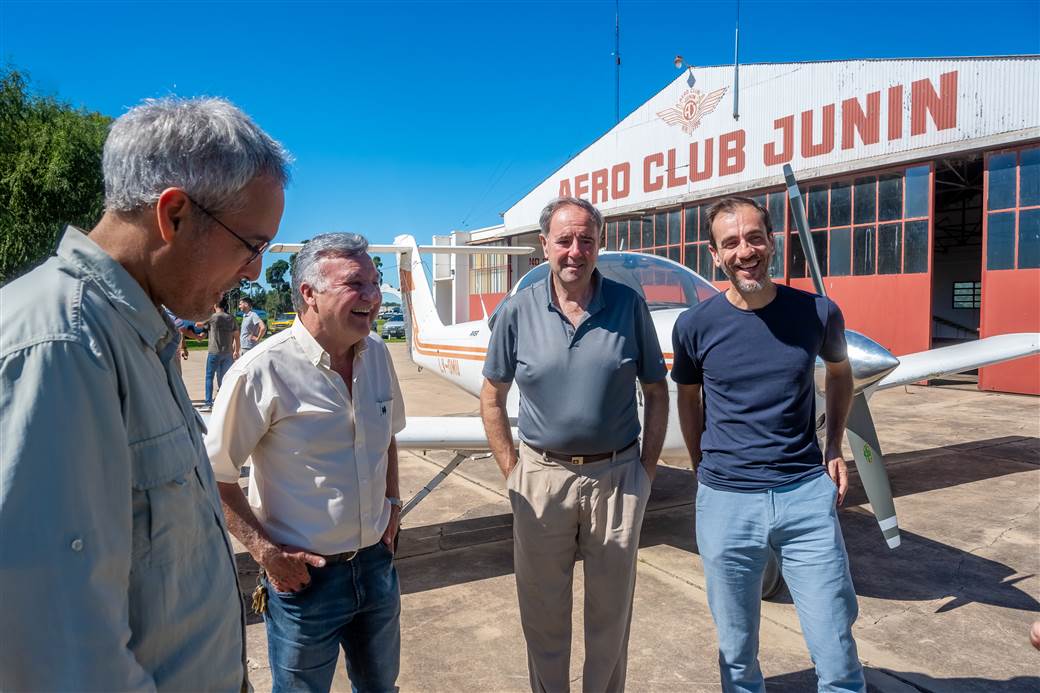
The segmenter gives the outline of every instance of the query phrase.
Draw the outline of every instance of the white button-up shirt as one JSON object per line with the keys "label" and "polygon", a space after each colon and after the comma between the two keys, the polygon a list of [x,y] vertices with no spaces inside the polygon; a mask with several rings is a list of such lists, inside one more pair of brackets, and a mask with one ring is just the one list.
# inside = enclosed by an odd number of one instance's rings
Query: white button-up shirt
{"label": "white button-up shirt", "polygon": [[206,446],[218,482],[237,483],[241,466],[251,459],[252,468],[248,496],[252,510],[273,541],[327,555],[364,548],[379,541],[390,519],[390,504],[385,498],[388,450],[392,437],[405,427],[404,403],[388,351],[379,336],[370,334],[354,348],[352,395],[342,377],[331,369],[331,359],[298,318],[291,327],[270,338],[239,359],[225,376],[210,418]]}

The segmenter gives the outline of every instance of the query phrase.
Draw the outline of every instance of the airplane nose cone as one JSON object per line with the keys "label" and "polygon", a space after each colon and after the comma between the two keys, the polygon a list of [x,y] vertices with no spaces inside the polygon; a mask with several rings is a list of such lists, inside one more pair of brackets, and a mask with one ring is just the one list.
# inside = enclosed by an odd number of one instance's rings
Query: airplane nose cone
{"label": "airplane nose cone", "polygon": [[[854,392],[859,392],[883,378],[895,369],[899,364],[899,360],[881,345],[868,337],[852,330],[846,330],[846,336],[848,356],[852,368]],[[824,392],[825,368],[818,367],[816,373],[816,384],[820,391]],[[822,362],[818,362],[818,366],[822,366]]]}
{"label": "airplane nose cone", "polygon": [[875,341],[855,331],[847,330],[846,337],[848,348],[848,355],[853,372],[854,390],[858,392],[881,379],[894,370],[899,364],[899,360],[886,349]]}

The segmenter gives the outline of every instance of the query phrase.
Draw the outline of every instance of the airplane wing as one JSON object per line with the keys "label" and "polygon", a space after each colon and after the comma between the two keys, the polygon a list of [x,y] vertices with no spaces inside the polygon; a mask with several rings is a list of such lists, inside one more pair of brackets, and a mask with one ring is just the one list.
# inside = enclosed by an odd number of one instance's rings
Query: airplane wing
{"label": "airplane wing", "polygon": [[[409,416],[404,430],[397,434],[397,444],[400,449],[440,449],[477,451],[490,449],[481,419],[477,417],[413,417]],[[519,440],[516,428],[512,428],[513,441]]]}
{"label": "airplane wing", "polygon": [[879,390],[966,371],[1022,357],[1040,353],[1040,333],[1016,333],[994,336],[975,341],[899,356],[899,365],[873,388]]}

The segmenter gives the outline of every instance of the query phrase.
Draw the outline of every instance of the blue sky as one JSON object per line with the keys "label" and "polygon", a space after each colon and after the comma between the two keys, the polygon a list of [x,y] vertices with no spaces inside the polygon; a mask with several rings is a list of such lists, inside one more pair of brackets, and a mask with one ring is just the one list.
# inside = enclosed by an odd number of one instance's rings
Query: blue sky
{"label": "blue sky", "polygon": [[[297,241],[325,231],[352,230],[382,243],[405,231],[428,243],[432,235],[496,224],[506,209],[614,124],[614,1],[500,2],[28,2],[0,1],[0,61],[29,73],[34,90],[115,117],[145,97],[219,95],[238,103],[297,157],[279,241]],[[744,2],[740,9],[741,61],[751,62],[1040,53],[1040,3],[1033,1]],[[640,2],[621,0],[621,112],[627,114],[674,79],[673,56],[681,53],[694,66],[732,63],[736,2]]]}

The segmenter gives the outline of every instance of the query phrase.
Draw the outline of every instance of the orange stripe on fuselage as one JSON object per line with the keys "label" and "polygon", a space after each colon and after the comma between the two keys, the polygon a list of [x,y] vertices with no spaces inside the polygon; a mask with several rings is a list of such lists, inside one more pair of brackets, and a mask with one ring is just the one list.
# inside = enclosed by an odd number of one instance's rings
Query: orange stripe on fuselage
{"label": "orange stripe on fuselage", "polygon": [[[486,347],[478,347],[425,342],[421,340],[419,326],[416,320],[411,299],[411,293],[414,289],[413,278],[410,270],[400,269],[402,289],[405,293],[405,299],[408,305],[409,315],[411,323],[415,350],[422,355],[438,357],[455,358],[474,361],[484,361],[487,351]],[[666,360],[666,367],[671,368],[667,362],[673,359],[673,353],[665,352],[663,355]]]}

